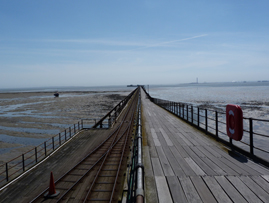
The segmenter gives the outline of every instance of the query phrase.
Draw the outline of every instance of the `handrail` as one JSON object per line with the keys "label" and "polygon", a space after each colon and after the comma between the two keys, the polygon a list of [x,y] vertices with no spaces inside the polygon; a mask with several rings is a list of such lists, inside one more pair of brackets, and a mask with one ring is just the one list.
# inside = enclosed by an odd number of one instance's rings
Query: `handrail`
{"label": "handrail", "polygon": [[[243,140],[239,142],[235,142],[227,136],[226,131],[226,115],[223,111],[219,111],[207,109],[200,108],[196,106],[189,104],[178,102],[174,102],[157,98],[152,98],[146,91],[144,87],[143,89],[150,101],[156,104],[180,118],[189,123],[200,130],[213,137],[217,140],[227,145],[245,155],[269,167],[269,160],[265,156],[261,156],[261,152],[266,153],[268,157],[269,151],[261,147],[255,146],[254,140],[254,136],[259,136],[269,138],[269,136],[259,132],[255,131],[253,123],[253,121],[260,122],[265,122],[269,123],[269,120],[261,119],[249,118],[243,117],[244,126],[246,126],[243,131],[245,135],[243,136]],[[249,143],[245,142],[246,138],[249,138]],[[239,143],[243,144],[244,146],[239,145]]]}
{"label": "handrail", "polygon": [[139,88],[139,98],[137,108],[138,113],[137,116],[135,128],[136,130],[135,134],[135,138],[133,142],[132,155],[130,166],[130,169],[128,173],[128,184],[127,203],[134,203],[132,202],[143,203],[144,201],[144,169],[142,155],[142,131],[141,110],[141,92]]}

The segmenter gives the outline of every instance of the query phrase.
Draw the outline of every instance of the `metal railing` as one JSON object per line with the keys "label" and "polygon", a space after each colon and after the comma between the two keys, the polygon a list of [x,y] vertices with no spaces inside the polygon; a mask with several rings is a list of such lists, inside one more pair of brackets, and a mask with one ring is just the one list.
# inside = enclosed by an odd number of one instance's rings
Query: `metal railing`
{"label": "metal railing", "polygon": [[55,136],[49,139],[43,143],[15,158],[9,161],[4,164],[0,165],[0,186],[2,186],[6,183],[14,179],[29,169],[48,156],[56,150],[63,144],[71,138],[78,132],[82,129],[83,129],[83,122],[79,122],[75,124],[66,129]]}
{"label": "metal railing", "polygon": [[0,188],[20,175],[25,172],[50,155],[62,145],[71,138],[77,133],[81,130],[85,129],[110,128],[117,119],[121,112],[124,108],[127,103],[137,89],[136,89],[121,101],[107,114],[97,122],[95,121],[98,119],[84,119],[66,129],[62,132],[54,136],[43,143],[34,148],[11,160],[1,165],[0,166]]}
{"label": "metal railing", "polygon": [[104,128],[104,122],[107,121],[108,128],[109,127],[111,127],[116,120],[120,113],[126,105],[137,89],[137,88],[134,90],[126,97],[120,102],[109,112],[92,127],[95,128]]}
{"label": "metal railing", "polygon": [[234,141],[227,136],[226,129],[226,114],[224,111],[201,108],[198,106],[194,106],[190,104],[178,102],[174,102],[157,98],[153,98],[148,94],[144,88],[143,88],[149,99],[156,104],[161,107],[172,113],[200,130],[204,131],[206,134],[210,135],[219,141],[247,156],[269,167],[269,134],[269,120],[261,119],[249,118],[243,117],[243,137],[241,141]]}
{"label": "metal railing", "polygon": [[138,112],[136,121],[135,130],[135,135],[133,143],[132,152],[132,157],[130,161],[129,167],[128,178],[128,182],[127,203],[134,203],[132,202],[143,203],[144,201],[144,168],[142,156],[142,131],[141,110],[141,95],[139,90],[139,98],[138,102],[137,111]]}

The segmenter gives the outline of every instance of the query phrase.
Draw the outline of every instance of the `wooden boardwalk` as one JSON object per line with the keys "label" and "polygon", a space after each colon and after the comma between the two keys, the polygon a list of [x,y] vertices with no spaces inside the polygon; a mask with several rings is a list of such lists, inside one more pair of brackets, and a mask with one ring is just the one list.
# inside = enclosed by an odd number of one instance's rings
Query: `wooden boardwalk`
{"label": "wooden boardwalk", "polygon": [[207,203],[216,202],[223,202],[227,203],[232,202],[269,202],[269,170],[258,164],[235,152],[232,152],[203,133],[192,127],[151,102],[147,98],[142,90],[142,109],[143,135],[146,139],[143,140],[143,146],[145,173],[145,194],[147,203],[154,203],[158,202],[162,203],[177,202],[203,202]]}

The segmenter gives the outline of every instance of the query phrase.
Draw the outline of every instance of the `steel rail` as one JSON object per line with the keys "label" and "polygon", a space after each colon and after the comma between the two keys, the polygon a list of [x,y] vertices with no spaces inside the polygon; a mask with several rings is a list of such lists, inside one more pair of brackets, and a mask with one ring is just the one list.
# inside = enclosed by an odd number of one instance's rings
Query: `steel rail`
{"label": "steel rail", "polygon": [[[89,170],[86,171],[79,179],[80,180],[77,180],[75,184],[73,184],[71,189],[67,190],[70,191],[73,187],[74,189],[75,185],[79,183],[93,168],[94,167],[102,160],[103,160],[105,156],[107,156],[112,146],[114,147],[119,141],[121,138],[121,137],[115,142],[118,132],[120,132],[121,129],[124,124],[124,122],[121,122],[117,127],[109,136],[106,140],[105,140],[99,145],[91,152],[85,157],[77,164],[71,169],[57,180],[55,183],[56,184],[62,180],[64,178],[77,167],[82,164],[82,162],[89,158],[92,155],[99,150],[100,150],[100,148],[112,138],[113,138],[113,140],[110,145],[109,147],[105,147],[110,149],[106,151],[106,152],[102,154],[98,160],[91,166]],[[43,194],[49,189],[47,188],[35,198],[30,202],[33,202],[35,201],[42,196],[43,198]],[[132,105],[129,105],[127,112],[124,114],[123,119],[124,120],[125,120],[127,116],[130,109],[131,109]],[[65,194],[60,197],[57,202],[61,200],[67,193],[66,191]],[[134,99],[133,99],[131,103],[133,103]],[[126,131],[125,129],[124,131]]]}
{"label": "steel rail", "polygon": [[121,158],[118,166],[118,170],[116,176],[114,184],[111,195],[110,199],[110,203],[112,202],[112,198],[113,198],[116,187],[116,185],[120,171],[120,166],[121,166],[124,154],[124,151],[125,153],[128,137],[128,136],[130,133],[131,125],[133,124],[135,116],[134,117],[135,108],[133,112],[132,113],[132,117],[131,115],[132,121],[131,120],[130,124],[128,128],[128,131],[126,136],[125,139],[124,147],[122,148],[125,150],[122,150]]}
{"label": "steel rail", "polygon": [[[132,121],[128,123],[127,127],[126,128],[122,133],[120,137],[121,140],[125,134],[125,140],[124,145],[125,146],[121,147],[122,151],[121,158],[119,162],[118,170],[116,175],[115,178],[109,201],[110,202],[111,202],[114,194],[115,187],[117,180],[117,178],[119,171],[123,155],[125,150],[126,144],[126,139],[128,139],[128,136],[131,125],[132,124],[134,111],[131,111],[134,106],[133,104],[135,99],[133,99],[132,102],[129,107],[127,112],[126,113],[124,117],[124,121],[130,112],[130,110],[132,114],[131,117]],[[115,143],[112,148],[111,146],[107,153],[105,158],[104,158],[102,163],[99,168],[91,185],[90,188],[87,193],[85,197],[83,203],[87,202],[97,181],[98,178],[101,171],[102,170],[106,160],[110,154],[112,150],[115,145]],[[135,96],[137,96],[136,94]],[[126,124],[125,122],[124,124]],[[127,130],[127,134],[126,132]]]}
{"label": "steel rail", "polygon": [[[68,171],[55,181],[55,185],[56,184],[64,178],[77,167],[80,165],[94,153],[99,149],[113,136],[115,132],[119,129],[120,125],[111,133],[110,134],[107,139],[106,139],[92,151],[88,154],[78,163]],[[48,191],[49,187],[48,187],[44,190],[31,201],[30,203],[34,202],[47,191]],[[102,157],[106,154],[104,152],[104,154],[100,156]]]}

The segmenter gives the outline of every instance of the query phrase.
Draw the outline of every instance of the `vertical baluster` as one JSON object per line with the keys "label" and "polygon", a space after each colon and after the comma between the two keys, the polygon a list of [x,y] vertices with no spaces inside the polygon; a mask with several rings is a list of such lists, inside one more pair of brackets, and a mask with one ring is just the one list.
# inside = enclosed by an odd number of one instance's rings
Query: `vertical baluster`
{"label": "vertical baluster", "polygon": [[198,106],[197,108],[197,119],[198,127],[200,127],[200,111]]}
{"label": "vertical baluster", "polygon": [[250,143],[250,153],[253,157],[254,153],[254,152],[253,147],[254,149],[253,140],[253,122],[252,118],[249,118],[249,129]]}
{"label": "vertical baluster", "polygon": [[25,165],[24,158],[24,154],[22,154],[22,163],[23,173],[25,170]]}
{"label": "vertical baluster", "polygon": [[6,164],[6,181],[8,182],[9,181],[8,168],[8,161]]}
{"label": "vertical baluster", "polygon": [[37,147],[35,147],[35,158],[36,164],[38,162],[37,151]]}
{"label": "vertical baluster", "polygon": [[208,124],[207,113],[207,109],[205,109],[205,129],[207,133],[208,131]]}
{"label": "vertical baluster", "polygon": [[216,138],[218,141],[218,113],[219,112],[215,111],[215,119],[216,133]]}

